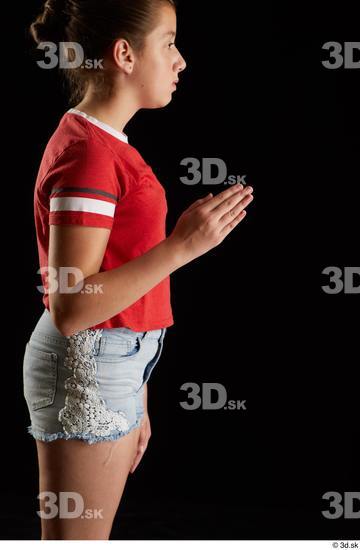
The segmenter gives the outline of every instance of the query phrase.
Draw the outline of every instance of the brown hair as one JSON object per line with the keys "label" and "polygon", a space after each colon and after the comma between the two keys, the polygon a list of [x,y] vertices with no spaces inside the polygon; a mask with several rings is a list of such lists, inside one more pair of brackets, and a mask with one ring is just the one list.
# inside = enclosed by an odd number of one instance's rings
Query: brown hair
{"label": "brown hair", "polygon": [[[30,34],[37,44],[48,41],[55,43],[64,42],[75,42],[81,44],[84,54],[84,59],[96,60],[103,59],[111,45],[119,38],[125,38],[136,53],[140,54],[145,44],[146,35],[155,27],[158,10],[162,5],[167,4],[176,9],[176,0],[47,0],[44,4],[43,9],[29,28]],[[69,102],[74,105],[83,98],[91,78],[100,94],[111,94],[112,80],[103,68],[94,66],[90,69],[81,67],[75,68],[60,68],[66,84],[69,90]],[[74,50],[68,49],[68,60],[72,61],[74,57]]]}

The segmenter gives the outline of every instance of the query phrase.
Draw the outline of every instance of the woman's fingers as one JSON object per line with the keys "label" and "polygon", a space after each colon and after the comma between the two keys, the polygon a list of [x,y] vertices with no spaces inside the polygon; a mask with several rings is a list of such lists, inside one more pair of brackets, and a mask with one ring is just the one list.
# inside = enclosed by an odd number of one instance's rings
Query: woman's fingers
{"label": "woman's fingers", "polygon": [[220,222],[225,223],[225,224],[230,222],[235,218],[245,209],[247,205],[251,203],[253,199],[254,198],[252,194],[248,194],[232,208],[225,214],[224,214],[220,220]]}
{"label": "woman's fingers", "polygon": [[211,194],[210,192],[208,195],[200,199],[199,199],[190,205],[185,211],[187,213],[191,211],[195,208],[205,203],[210,200],[213,196],[212,192]]}
{"label": "woman's fingers", "polygon": [[234,193],[229,196],[214,208],[210,211],[213,216],[215,213],[218,220],[223,220],[223,216],[234,209],[237,205],[253,192],[253,188],[249,186],[239,191]]}
{"label": "woman's fingers", "polygon": [[151,435],[151,428],[149,419],[148,414],[144,414],[141,424],[141,428],[138,441],[137,448],[137,452],[132,465],[130,469],[130,473],[134,473],[142,458],[148,445],[148,442]]}
{"label": "woman's fingers", "polygon": [[219,233],[223,239],[244,219],[247,213],[246,210],[242,210],[235,218],[233,218],[231,222],[227,224],[221,229]]}
{"label": "woman's fingers", "polygon": [[243,220],[247,213],[245,209],[247,205],[251,203],[253,199],[253,195],[248,193],[232,208],[227,212],[222,217],[219,221],[219,225],[223,224],[223,226],[220,230],[220,235],[224,238],[235,228],[237,224]]}
{"label": "woman's fingers", "polygon": [[223,202],[233,198],[240,192],[243,192],[243,184],[236,184],[216,195],[208,201],[208,205],[206,207],[208,211],[212,211],[218,208]]}
{"label": "woman's fingers", "polygon": [[236,184],[218,194],[214,197],[212,193],[209,194],[191,204],[184,212],[188,213],[200,206],[208,205],[205,207],[207,212],[215,210],[220,217],[228,210],[245,195],[254,191],[251,187],[244,188],[242,184]]}
{"label": "woman's fingers", "polygon": [[199,206],[203,206],[205,204],[209,202],[209,207],[210,205],[209,211],[211,210],[221,203],[225,199],[230,197],[238,192],[244,188],[241,184],[237,184],[229,188],[218,194],[214,197],[212,193],[210,193],[204,197],[200,199],[191,204],[184,212],[189,212],[195,208]]}

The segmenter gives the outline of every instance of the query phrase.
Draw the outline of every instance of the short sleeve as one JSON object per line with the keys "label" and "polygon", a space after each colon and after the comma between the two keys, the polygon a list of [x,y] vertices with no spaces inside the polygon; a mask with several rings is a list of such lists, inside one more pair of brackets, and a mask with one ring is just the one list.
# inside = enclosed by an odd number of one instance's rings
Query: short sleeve
{"label": "short sleeve", "polygon": [[120,187],[115,166],[114,152],[101,144],[95,143],[90,140],[82,140],[71,145],[57,158],[46,177],[46,187],[49,198],[49,224],[63,225],[68,224],[108,228],[112,229],[116,205],[120,199]]}

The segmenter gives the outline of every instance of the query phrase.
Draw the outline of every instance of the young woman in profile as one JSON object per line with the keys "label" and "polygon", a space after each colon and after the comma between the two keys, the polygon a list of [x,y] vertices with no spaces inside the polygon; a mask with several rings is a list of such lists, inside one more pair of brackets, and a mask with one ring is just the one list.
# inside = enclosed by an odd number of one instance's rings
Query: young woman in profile
{"label": "young woman in profile", "polygon": [[[39,465],[39,492],[51,491],[58,507],[61,492],[76,493],[75,511],[70,518],[50,513],[52,506],[48,498],[40,498],[42,539],[109,539],[113,521],[129,474],[135,470],[147,446],[151,432],[147,406],[147,381],[161,354],[166,329],[174,324],[170,300],[170,274],[218,245],[245,218],[245,208],[253,199],[252,188],[235,185],[213,197],[211,193],[187,207],[168,238],[165,233],[167,206],[165,191],[150,167],[128,140],[123,129],[138,110],[161,108],[169,104],[186,63],[174,43],[176,32],[176,9],[173,0],[48,0],[30,29],[35,42],[74,42],[81,45],[85,59],[104,61],[90,70],[84,68],[62,69],[71,92],[70,109],[64,113],[44,152],[35,185],[34,208],[38,250],[44,289],[43,300],[44,310],[27,343],[23,363],[24,393],[31,421],[28,431],[35,438]],[[81,519],[83,510],[92,510],[93,518]]]}

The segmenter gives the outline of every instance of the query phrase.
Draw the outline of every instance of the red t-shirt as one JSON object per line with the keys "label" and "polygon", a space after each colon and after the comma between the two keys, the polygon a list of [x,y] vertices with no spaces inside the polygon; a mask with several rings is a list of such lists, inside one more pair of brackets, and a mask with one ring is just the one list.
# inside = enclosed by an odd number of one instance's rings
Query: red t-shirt
{"label": "red t-shirt", "polygon": [[[110,228],[111,232],[100,270],[104,271],[114,269],[143,254],[166,238],[166,224],[167,204],[165,190],[150,167],[135,148],[129,144],[127,136],[95,118],[75,109],[70,109],[63,116],[46,146],[37,177],[34,194],[34,212],[40,267],[48,269],[49,224],[65,225],[70,224],[86,226]],[[135,331],[148,331],[174,325],[170,296],[170,275],[159,283],[133,304],[110,319],[88,328],[106,328],[127,327]],[[49,311],[49,302],[47,273],[41,273],[44,290],[43,302]]]}

